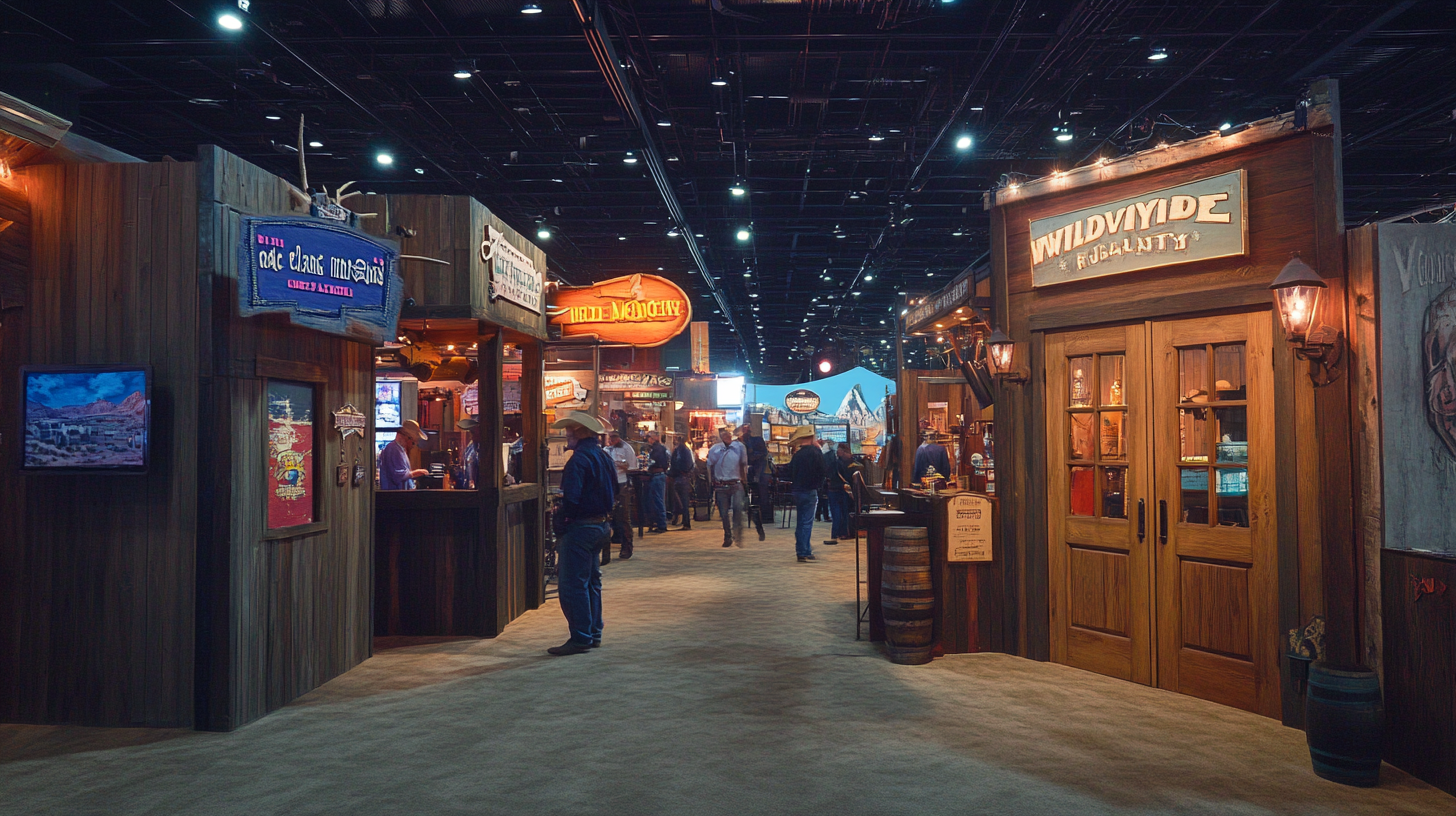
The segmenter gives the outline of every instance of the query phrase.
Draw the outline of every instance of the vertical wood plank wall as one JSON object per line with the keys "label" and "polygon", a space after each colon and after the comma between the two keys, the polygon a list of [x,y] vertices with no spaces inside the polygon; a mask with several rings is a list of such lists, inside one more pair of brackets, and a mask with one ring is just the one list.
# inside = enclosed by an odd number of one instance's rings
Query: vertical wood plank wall
{"label": "vertical wood plank wall", "polygon": [[[996,443],[1002,535],[1014,550],[1008,554],[1007,610],[1010,643],[1025,657],[1046,657],[1050,635],[1045,616],[1047,578],[1044,427],[1045,373],[1041,357],[1045,332],[1066,328],[1235,309],[1269,308],[1269,283],[1296,250],[1330,282],[1332,299],[1343,298],[1345,269],[1342,247],[1343,231],[1325,197],[1335,194],[1331,174],[1339,174],[1327,132],[1299,134],[1195,159],[1138,175],[1057,194],[1006,202],[992,208],[993,310],[1017,345],[1017,367],[1031,376],[1025,384],[1000,386],[997,408]],[[1354,653],[1360,637],[1354,613],[1359,593],[1353,563],[1348,375],[1332,388],[1314,389],[1304,362],[1295,360],[1277,331],[1275,401],[1293,413],[1283,418],[1294,433],[1279,435],[1276,457],[1281,489],[1279,545],[1282,631],[1304,623],[1314,614],[1331,614],[1331,639],[1337,654]],[[1246,258],[1203,261],[1043,288],[1032,288],[1028,225],[1031,220],[1239,169],[1246,169],[1250,252]],[[1293,702],[1286,699],[1286,723],[1296,716]]]}
{"label": "vertical wood plank wall", "polygon": [[[201,194],[196,211],[201,230],[200,260],[208,325],[200,340],[204,407],[197,455],[207,466],[200,489],[204,522],[197,543],[201,562],[200,607],[198,726],[226,731],[258,718],[358,664],[372,653],[372,560],[374,541],[372,480],[338,487],[333,479],[343,444],[328,413],[350,402],[370,417],[364,441],[349,439],[346,462],[372,468],[373,355],[371,345],[292,326],[282,316],[237,317],[237,248],[243,215],[296,215],[282,180],[217,148],[203,147],[197,163]],[[320,376],[315,489],[320,492],[319,520],[328,527],[289,538],[265,538],[268,472],[265,395],[268,360],[281,360]]]}
{"label": "vertical wood plank wall", "polygon": [[[7,316],[0,374],[0,402],[9,418],[19,399],[17,366],[24,364],[145,363],[153,368],[151,467],[145,476],[23,476],[10,465],[0,472],[0,720],[118,726],[186,726],[192,724],[198,360],[194,351],[199,341],[195,166],[178,162],[36,166],[20,171],[32,206],[27,306]],[[17,428],[6,426],[0,451],[7,465],[19,459]]]}

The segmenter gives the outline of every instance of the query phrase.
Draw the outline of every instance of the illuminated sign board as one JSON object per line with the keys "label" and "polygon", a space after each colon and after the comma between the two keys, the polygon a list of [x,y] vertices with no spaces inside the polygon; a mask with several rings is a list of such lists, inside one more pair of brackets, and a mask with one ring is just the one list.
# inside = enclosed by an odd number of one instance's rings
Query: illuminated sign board
{"label": "illuminated sign board", "polygon": [[396,270],[398,251],[394,246],[348,227],[306,217],[245,217],[241,218],[238,281],[239,312],[244,317],[270,313],[285,313],[294,324],[328,333],[378,343],[395,338],[403,284]]}
{"label": "illuminated sign board", "polygon": [[640,347],[652,347],[662,345],[681,333],[691,320],[691,306],[687,295],[672,282],[657,276],[639,274],[609,280],[586,287],[564,287],[556,293],[550,310],[551,322],[560,327],[562,338],[579,337],[594,337],[604,342],[625,344]]}
{"label": "illuminated sign board", "polygon": [[807,414],[813,412],[819,407],[821,400],[818,394],[808,389],[796,389],[786,394],[784,398],[784,405],[789,411],[799,414]]}
{"label": "illuminated sign board", "polygon": [[1244,170],[1237,171],[1029,222],[1033,285],[1038,287],[1171,265],[1246,254],[1248,247]]}

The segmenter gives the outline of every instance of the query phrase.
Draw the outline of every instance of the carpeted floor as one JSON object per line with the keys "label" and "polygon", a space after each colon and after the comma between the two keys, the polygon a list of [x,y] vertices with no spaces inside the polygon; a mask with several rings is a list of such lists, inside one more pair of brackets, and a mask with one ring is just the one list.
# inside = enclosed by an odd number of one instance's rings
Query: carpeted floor
{"label": "carpeted floor", "polygon": [[895,666],[853,635],[854,548],[816,546],[817,563],[796,563],[789,533],[773,527],[766,542],[722,550],[720,533],[705,525],[700,532],[649,536],[632,560],[606,566],[605,646],[591,654],[553,659],[542,651],[566,638],[555,601],[515,622],[501,638],[387,644],[368,662],[283,710],[233,733],[0,726],[0,814],[722,814],[736,816],[767,814],[1443,814],[1456,813],[1456,800],[1387,766],[1379,789],[1348,789],[1312,776],[1302,733],[1248,713],[1055,665],[992,654],[947,657],[921,667]]}

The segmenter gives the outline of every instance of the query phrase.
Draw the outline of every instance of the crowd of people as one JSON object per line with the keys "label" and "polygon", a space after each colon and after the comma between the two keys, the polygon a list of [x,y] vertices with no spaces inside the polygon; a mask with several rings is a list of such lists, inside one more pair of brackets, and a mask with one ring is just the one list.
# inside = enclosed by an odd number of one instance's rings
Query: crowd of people
{"label": "crowd of people", "polygon": [[[645,463],[642,504],[645,526],[653,533],[668,533],[670,519],[682,530],[692,530],[693,483],[699,462],[687,439],[679,434],[670,453],[657,431],[649,431],[639,453],[618,431],[591,414],[570,410],[551,425],[565,432],[572,454],[562,473],[561,500],[551,523],[557,536],[558,592],[571,637],[564,644],[546,650],[553,655],[579,654],[601,645],[601,565],[611,562],[611,543],[618,544],[618,558],[629,559],[633,553],[632,509],[635,502],[630,474],[636,464]],[[723,525],[723,547],[742,547],[746,521],[754,524],[760,541],[765,539],[764,522],[772,523],[774,485],[777,475],[766,443],[743,426],[718,428],[718,441],[707,451],[705,466],[712,499]],[[814,426],[804,425],[793,430],[788,443],[795,451],[786,469],[796,514],[795,552],[798,562],[814,561],[811,535],[822,489],[827,496],[835,541],[852,539],[850,519],[857,468],[847,443],[817,445]]]}

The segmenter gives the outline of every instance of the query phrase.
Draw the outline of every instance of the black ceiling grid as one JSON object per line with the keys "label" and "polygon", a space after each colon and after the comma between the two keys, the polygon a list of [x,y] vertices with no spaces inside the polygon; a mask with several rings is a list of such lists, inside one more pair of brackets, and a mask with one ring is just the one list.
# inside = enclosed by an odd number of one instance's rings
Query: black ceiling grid
{"label": "black ceiling grid", "polygon": [[[713,322],[714,367],[785,383],[805,376],[813,350],[832,341],[870,367],[890,374],[894,356],[885,353],[900,292],[922,295],[946,284],[987,252],[989,221],[979,197],[1008,175],[1036,176],[1291,109],[1310,79],[1324,74],[1341,80],[1347,222],[1441,217],[1456,203],[1456,6],[1440,0],[1079,0],[579,0],[581,8],[600,16],[624,86],[634,90],[644,121],[622,109],[571,0],[537,0],[544,13],[523,16],[519,0],[252,0],[244,31],[226,32],[215,21],[233,0],[177,0],[145,4],[73,0],[0,0],[0,88],[75,120],[77,132],[147,159],[190,156],[199,142],[215,143],[288,178],[295,176],[297,116],[308,122],[310,180],[333,186],[354,179],[364,191],[471,194],[528,235],[544,222],[553,271],[574,284],[658,269],[692,294],[698,316]],[[381,150],[397,158],[388,169],[373,160]],[[748,186],[742,198],[728,192],[739,176]]]}

